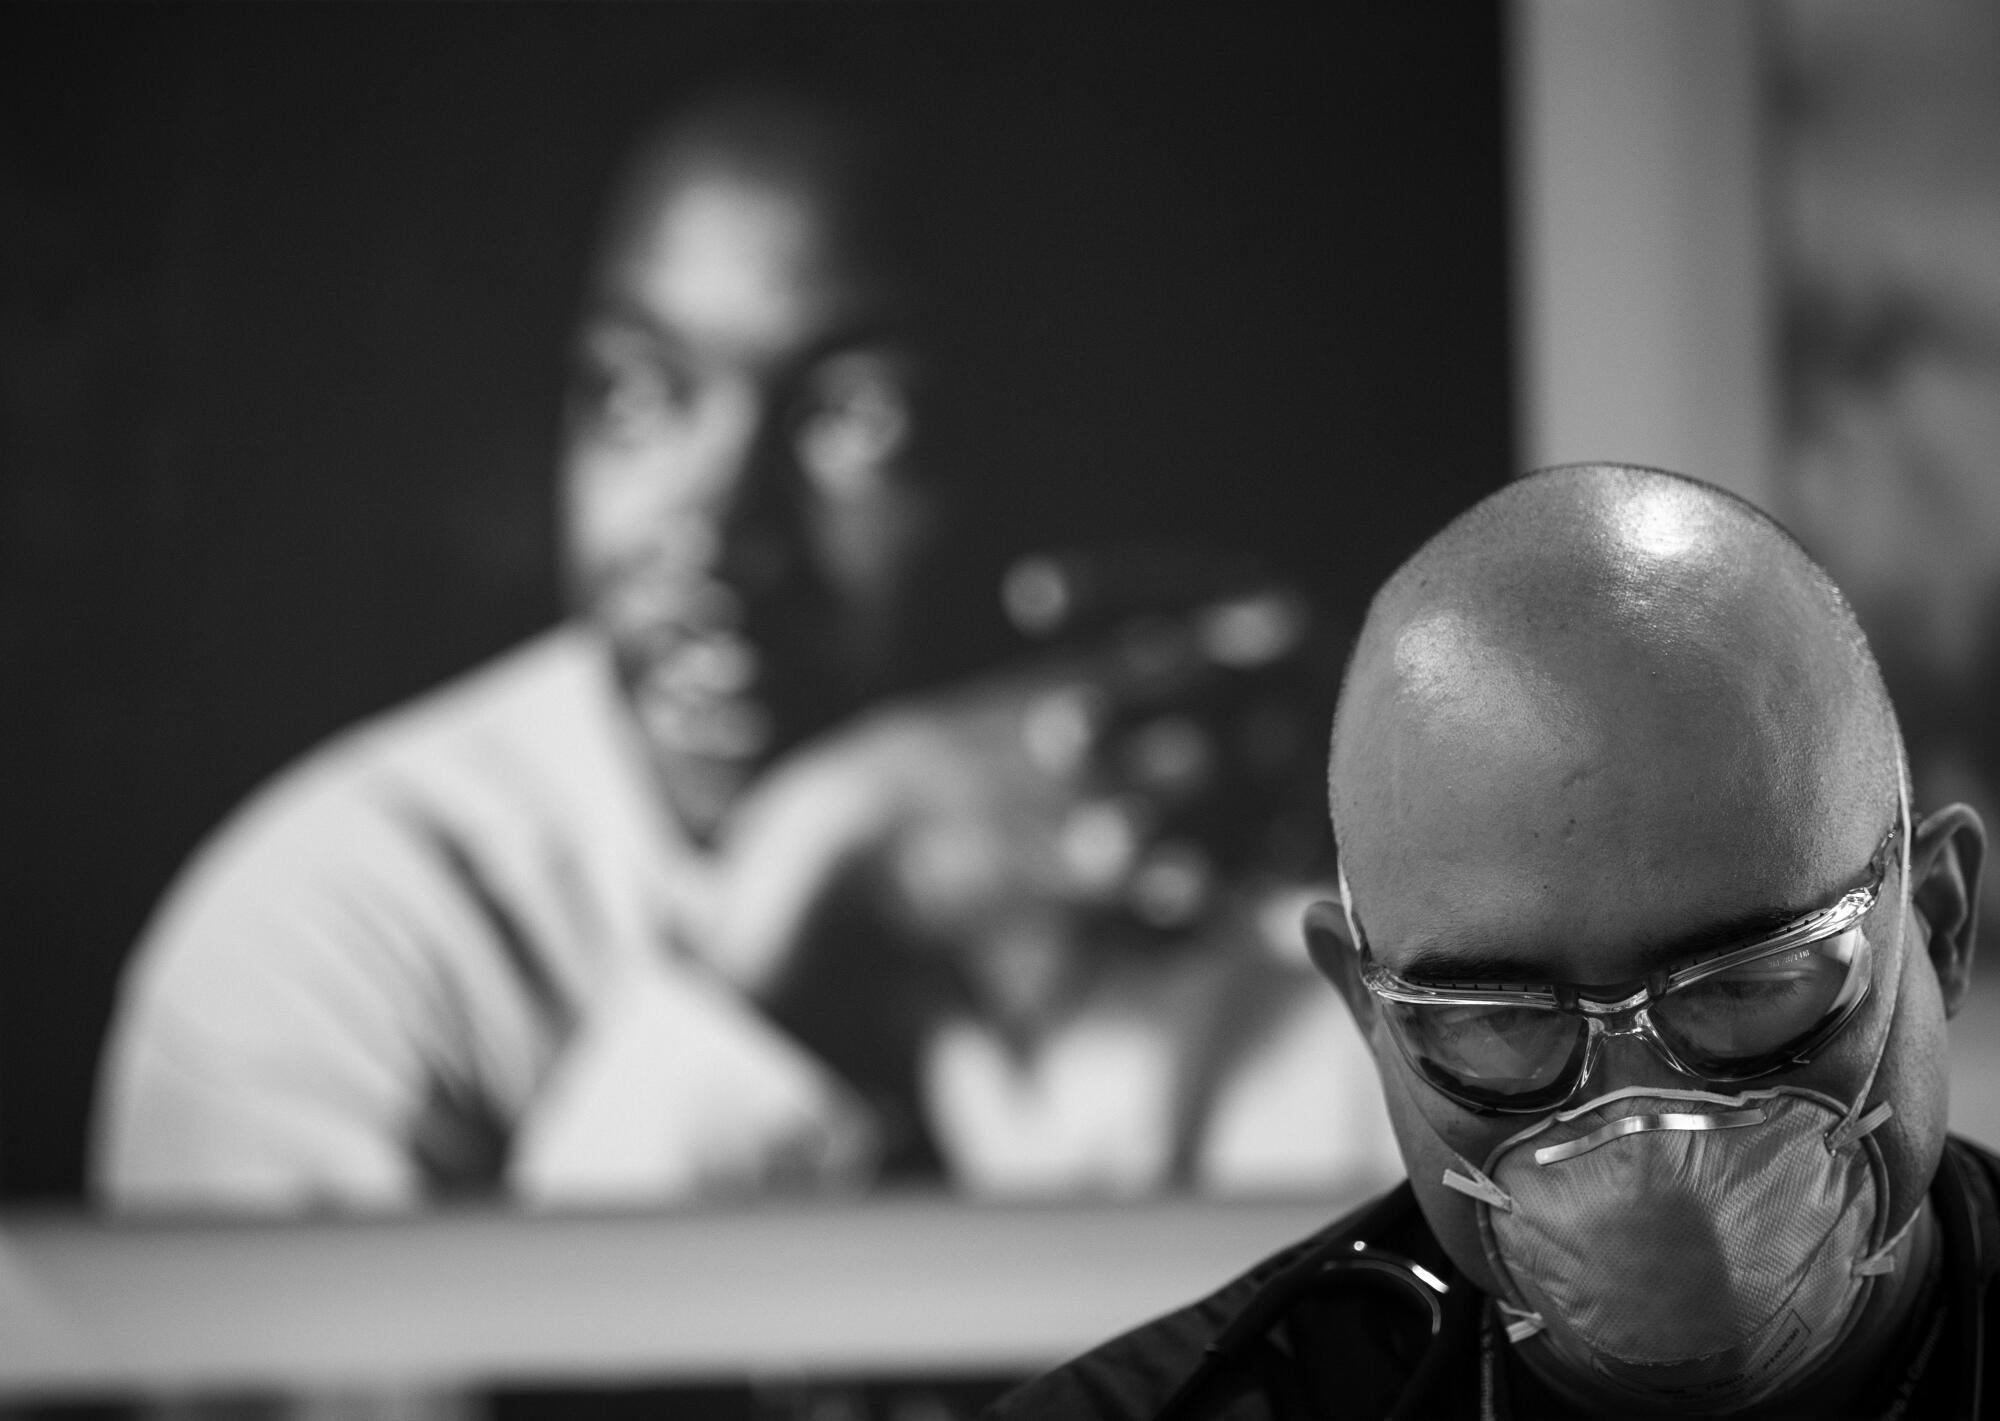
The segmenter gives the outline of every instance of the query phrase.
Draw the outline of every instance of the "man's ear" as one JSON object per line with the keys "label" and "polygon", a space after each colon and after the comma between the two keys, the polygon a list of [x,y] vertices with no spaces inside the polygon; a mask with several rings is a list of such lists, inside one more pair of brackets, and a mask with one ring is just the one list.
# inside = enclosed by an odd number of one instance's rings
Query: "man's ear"
{"label": "man's ear", "polygon": [[1303,925],[1308,951],[1317,969],[1336,989],[1344,1000],[1362,1035],[1372,1051],[1375,1014],[1374,998],[1361,978],[1357,953],[1349,938],[1345,916],[1338,902],[1319,900],[1310,905],[1305,913]]}
{"label": "man's ear", "polygon": [[1910,858],[1911,899],[1927,930],[1929,955],[1937,975],[1947,1018],[1957,1014],[1969,985],[1974,953],[1980,882],[1986,839],[1983,823],[1976,811],[1964,803],[1953,803],[1926,815],[1913,831]]}

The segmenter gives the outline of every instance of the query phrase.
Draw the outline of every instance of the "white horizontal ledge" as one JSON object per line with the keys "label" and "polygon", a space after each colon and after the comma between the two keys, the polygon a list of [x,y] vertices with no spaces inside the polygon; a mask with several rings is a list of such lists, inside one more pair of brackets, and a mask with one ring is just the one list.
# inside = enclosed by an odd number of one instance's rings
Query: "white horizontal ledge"
{"label": "white horizontal ledge", "polygon": [[0,1217],[0,1397],[370,1386],[484,1386],[546,1382],[684,1382],[783,1377],[943,1377],[1032,1371],[1213,1288],[1282,1244],[1315,1230],[1356,1200],[1227,1204],[1187,1200],[1121,1204],[975,1205],[930,1196],[763,1206],[651,1214],[528,1216],[464,1208],[400,1217],[302,1221],[98,1222],[67,1214]]}

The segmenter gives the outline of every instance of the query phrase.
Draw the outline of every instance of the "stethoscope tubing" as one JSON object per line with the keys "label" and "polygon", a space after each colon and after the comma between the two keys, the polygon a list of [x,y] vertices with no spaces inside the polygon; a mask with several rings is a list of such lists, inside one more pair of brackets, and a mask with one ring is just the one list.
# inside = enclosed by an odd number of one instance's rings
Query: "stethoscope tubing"
{"label": "stethoscope tubing", "polygon": [[[1430,1343],[1385,1421],[1430,1413],[1415,1409],[1428,1403],[1451,1360],[1468,1314],[1477,1319],[1485,1299],[1461,1280],[1445,1283],[1412,1261],[1373,1247],[1368,1240],[1379,1235],[1404,1202],[1399,1189],[1384,1196],[1347,1227],[1315,1244],[1264,1282],[1204,1350],[1197,1366],[1154,1415],[1154,1421],[1196,1421],[1199,1406],[1241,1366],[1250,1352],[1304,1296],[1334,1286],[1389,1287],[1423,1302],[1430,1318]],[[1964,1162],[1948,1147],[1939,1173],[1951,1172],[1931,1193],[1939,1211],[1946,1249],[1967,1258],[1968,1266],[1953,1268],[1952,1304],[1961,1361],[1949,1417],[1977,1421],[1983,1392],[1984,1294],[1999,1263],[1989,1239],[1983,1238],[1971,1208],[1974,1186],[1963,1173],[1980,1166]],[[1504,1415],[1501,1406],[1488,1404],[1490,1415]]]}

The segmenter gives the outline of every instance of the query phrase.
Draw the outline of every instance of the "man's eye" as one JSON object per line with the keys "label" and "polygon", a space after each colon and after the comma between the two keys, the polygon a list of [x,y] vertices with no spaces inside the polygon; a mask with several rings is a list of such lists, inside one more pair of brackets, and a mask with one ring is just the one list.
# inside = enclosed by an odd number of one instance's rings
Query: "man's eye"
{"label": "man's eye", "polygon": [[638,444],[669,433],[686,418],[693,397],[692,380],[661,359],[610,343],[587,345],[578,357],[572,379],[570,396],[572,415],[586,424],[594,436],[618,444]]}
{"label": "man's eye", "polygon": [[798,413],[793,436],[800,467],[821,491],[836,498],[868,493],[893,478],[913,439],[914,408],[905,361],[878,352],[854,351],[829,360],[813,373]]}
{"label": "man's eye", "polygon": [[1699,991],[1692,991],[1691,999],[1694,1003],[1717,1002],[1740,1005],[1785,1001],[1809,990],[1811,985],[1804,977],[1767,975],[1752,978],[1720,979],[1703,985]]}
{"label": "man's eye", "polygon": [[1442,1038],[1460,1041],[1472,1039],[1504,1038],[1546,1027],[1550,1021],[1550,1014],[1523,1008],[1477,1006],[1473,1007],[1447,1007],[1434,1011],[1431,1016],[1432,1030]]}
{"label": "man's eye", "polygon": [[1814,969],[1812,962],[1797,963],[1759,963],[1726,972],[1693,984],[1669,995],[1665,1000],[1668,1012],[1683,1019],[1694,1020],[1717,1014],[1769,1013],[1786,1011],[1801,1004],[1827,1001],[1838,985],[1838,978]]}

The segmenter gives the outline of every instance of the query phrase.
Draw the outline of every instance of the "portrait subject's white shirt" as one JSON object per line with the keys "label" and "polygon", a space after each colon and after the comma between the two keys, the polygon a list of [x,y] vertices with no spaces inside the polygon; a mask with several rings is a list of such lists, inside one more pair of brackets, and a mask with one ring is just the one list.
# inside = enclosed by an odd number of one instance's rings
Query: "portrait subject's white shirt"
{"label": "portrait subject's white shirt", "polygon": [[[564,626],[411,703],[338,736],[259,791],[199,850],[138,944],[122,990],[100,1083],[94,1182],[111,1202],[147,1206],[395,1205],[508,1183],[533,1197],[678,1196],[744,1165],[745,1132],[804,1113],[840,1087],[686,953],[687,924],[700,919],[709,866],[655,803],[642,753],[615,700],[604,647],[585,629]],[[695,1098],[729,1099],[732,1109],[685,1110]]]}
{"label": "portrait subject's white shirt", "polygon": [[[107,1203],[132,1208],[395,1208],[464,1192],[552,1204],[666,1202],[767,1187],[864,1181],[876,1160],[874,1130],[852,1091],[698,959],[704,924],[714,921],[716,868],[666,815],[597,637],[568,625],[327,742],[254,794],[195,854],[137,945],[122,986],[99,1082],[92,1183]],[[1330,990],[1305,970],[1255,968],[1252,994],[1229,988],[1230,967],[1183,955],[1193,974],[1147,974],[1109,987],[1027,1057],[1001,1049],[989,1027],[942,1021],[920,1064],[929,1123],[952,1183],[984,1193],[1141,1192],[1179,1179],[1213,1190],[1316,1189],[1349,1195],[1393,1181],[1400,1169],[1365,1049]]]}

